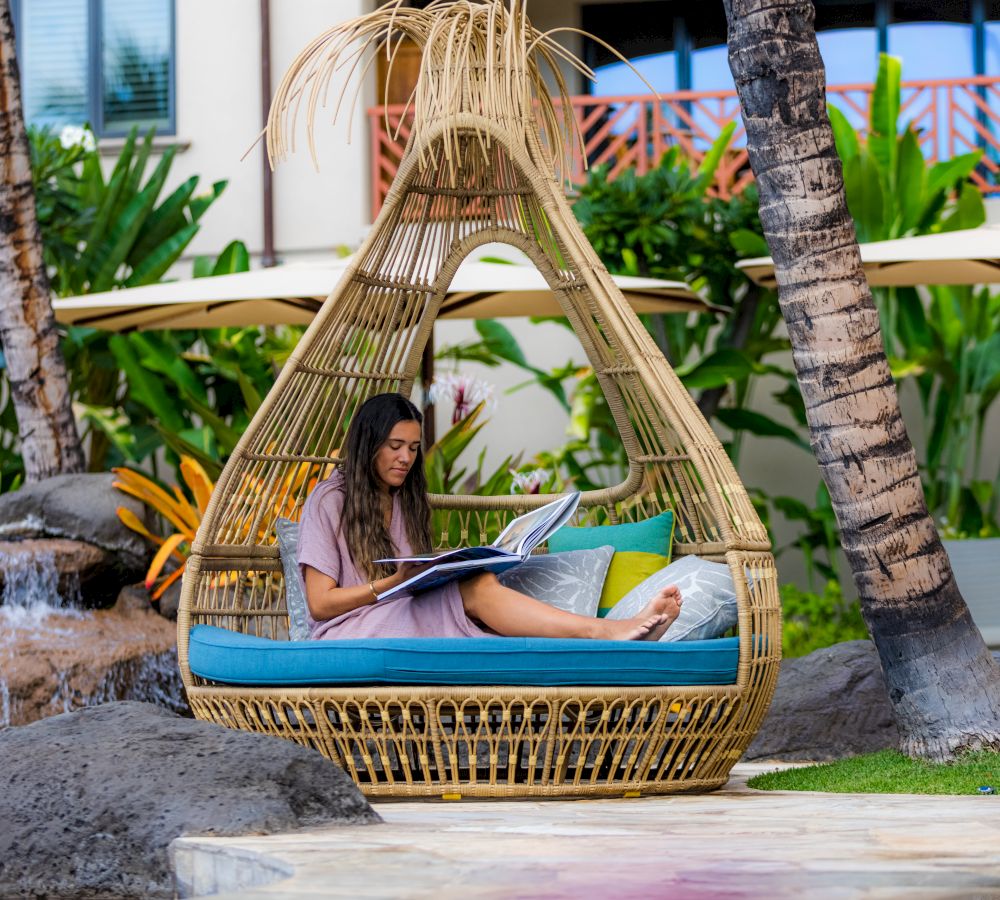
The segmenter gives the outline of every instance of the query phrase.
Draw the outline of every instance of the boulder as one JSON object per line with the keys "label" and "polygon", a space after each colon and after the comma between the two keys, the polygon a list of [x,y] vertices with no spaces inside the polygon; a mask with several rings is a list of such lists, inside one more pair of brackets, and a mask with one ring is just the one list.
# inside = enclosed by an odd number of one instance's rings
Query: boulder
{"label": "boulder", "polygon": [[746,752],[744,759],[765,759],[826,761],[899,746],[899,736],[885,688],[875,645],[867,639],[835,644],[802,657],[783,660],[775,693],[768,713],[758,733]]}
{"label": "boulder", "polygon": [[176,626],[154,613],[144,589],[125,588],[113,609],[88,611],[47,606],[43,604],[0,607],[0,726],[21,725],[77,708],[115,700],[141,700],[153,702],[178,713],[189,714],[178,669],[176,651]]}
{"label": "boulder", "polygon": [[227,729],[210,723],[180,718],[164,709],[143,703],[121,702],[77,711],[0,733],[0,896],[6,897],[153,898],[174,896],[168,852],[169,843],[180,835],[267,833],[317,825],[374,823],[381,821],[347,775],[317,752],[283,739]]}
{"label": "boulder", "polygon": [[[767,716],[744,756],[745,760],[770,759],[793,761],[827,761],[881,750],[898,748],[900,738],[886,690],[875,645],[868,639],[835,644],[802,657],[783,660],[775,693]],[[993,653],[1000,664],[1000,653]]]}
{"label": "boulder", "polygon": [[[147,515],[146,507],[137,500],[112,487],[115,476],[111,473],[87,473],[74,475],[59,475],[0,496],[0,541],[4,542],[3,551],[8,555],[7,562],[0,564],[0,572],[4,572],[30,552],[29,548],[18,548],[10,544],[45,539],[35,550],[44,554],[52,553],[58,561],[57,567],[66,569],[74,558],[81,557],[80,593],[84,606],[107,606],[113,603],[119,588],[143,577],[152,552],[144,539],[123,525],[117,517],[116,508],[123,505],[142,519]],[[84,550],[78,544],[88,545],[95,550]]]}

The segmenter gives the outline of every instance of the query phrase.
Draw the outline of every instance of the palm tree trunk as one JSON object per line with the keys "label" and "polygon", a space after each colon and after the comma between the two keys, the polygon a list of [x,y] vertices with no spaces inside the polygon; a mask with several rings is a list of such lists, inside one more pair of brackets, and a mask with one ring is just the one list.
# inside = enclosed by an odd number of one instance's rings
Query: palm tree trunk
{"label": "palm tree trunk", "polygon": [[41,239],[36,217],[28,143],[23,120],[20,89],[9,0],[0,0],[0,334],[19,431],[26,481],[36,481],[60,473],[84,471],[84,457],[71,406],[66,373],[50,301],[50,291],[42,256]]}
{"label": "palm tree trunk", "polygon": [[775,263],[781,308],[788,327],[798,381],[804,397],[813,448],[831,496],[867,624],[878,649],[884,677],[907,754],[942,760],[966,748],[1000,747],[1000,672],[971,618],[924,500],[915,454],[905,428],[884,350],[878,315],[862,269],[854,225],[847,208],[840,164],[826,111],[825,75],[815,36],[813,5],[806,0],[724,0],[729,26],[729,59],[742,106],[750,161],[759,185],[761,222]]}

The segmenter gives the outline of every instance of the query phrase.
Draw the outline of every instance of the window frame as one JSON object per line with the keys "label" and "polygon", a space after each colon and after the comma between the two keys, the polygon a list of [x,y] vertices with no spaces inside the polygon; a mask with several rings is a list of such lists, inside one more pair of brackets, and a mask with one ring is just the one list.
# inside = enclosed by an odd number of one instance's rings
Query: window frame
{"label": "window frame", "polygon": [[[87,119],[96,137],[112,139],[124,137],[129,133],[131,126],[106,127],[104,119],[104,46],[102,36],[104,0],[85,0],[87,8]],[[167,0],[169,33],[167,103],[167,120],[165,125],[157,127],[157,134],[164,136],[177,136],[176,90],[176,0]],[[21,41],[21,22],[22,4],[27,0],[11,0],[11,11],[15,33],[16,48],[22,84],[25,76],[23,49]]]}

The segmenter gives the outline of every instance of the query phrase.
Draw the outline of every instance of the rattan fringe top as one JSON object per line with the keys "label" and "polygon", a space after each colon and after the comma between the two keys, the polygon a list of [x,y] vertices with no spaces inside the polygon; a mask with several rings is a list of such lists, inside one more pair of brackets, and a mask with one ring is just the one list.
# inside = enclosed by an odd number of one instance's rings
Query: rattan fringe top
{"label": "rattan fringe top", "polygon": [[[560,32],[586,34],[627,64],[655,92],[627,59],[599,38],[570,27],[540,32],[527,20],[527,0],[510,0],[509,8],[502,0],[435,0],[422,10],[403,7],[404,0],[392,0],[373,12],[332,27],[312,41],[293,61],[274,94],[266,129],[266,147],[272,165],[295,150],[295,128],[300,107],[305,101],[308,143],[313,163],[318,165],[313,133],[317,107],[326,105],[331,81],[338,70],[347,67],[347,76],[332,117],[336,120],[347,93],[347,82],[358,75],[350,107],[352,115],[365,77],[377,56],[370,50],[384,51],[388,60],[386,86],[403,40],[408,38],[423,49],[418,78],[401,120],[413,109],[411,137],[415,146],[424,147],[420,138],[432,125],[443,123],[446,162],[453,174],[458,150],[458,116],[465,112],[499,124],[507,136],[523,146],[537,137],[549,150],[553,175],[569,174],[568,156],[575,142],[582,150],[583,140],[573,113],[560,61],[593,80],[596,75],[584,62],[553,39]],[[561,116],[557,112],[544,76],[548,71],[561,101]],[[484,149],[490,145],[490,133],[478,130]],[[421,167],[435,160],[421,148]]]}

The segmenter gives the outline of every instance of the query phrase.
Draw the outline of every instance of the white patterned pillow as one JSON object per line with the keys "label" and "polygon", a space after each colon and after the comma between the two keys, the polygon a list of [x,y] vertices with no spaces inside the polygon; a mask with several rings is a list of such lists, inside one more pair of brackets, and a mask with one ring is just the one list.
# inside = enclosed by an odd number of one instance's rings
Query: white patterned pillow
{"label": "white patterned pillow", "polygon": [[605,578],[615,549],[609,545],[593,549],[578,550],[531,556],[525,562],[500,574],[497,579],[507,587],[525,594],[561,610],[589,617],[596,615]]}
{"label": "white patterned pillow", "polygon": [[289,619],[289,640],[296,641],[309,640],[310,630],[307,619],[307,604],[304,584],[297,558],[297,549],[300,525],[288,519],[278,518],[276,524],[276,531],[280,556],[284,574],[285,596]]}
{"label": "white patterned pillow", "polygon": [[635,616],[658,591],[670,585],[677,585],[681,593],[682,603],[680,614],[660,640],[668,642],[686,640],[705,640],[719,637],[737,624],[737,601],[731,572],[728,566],[689,555],[681,558],[656,572],[626,594],[608,613],[607,619],[623,619]]}

